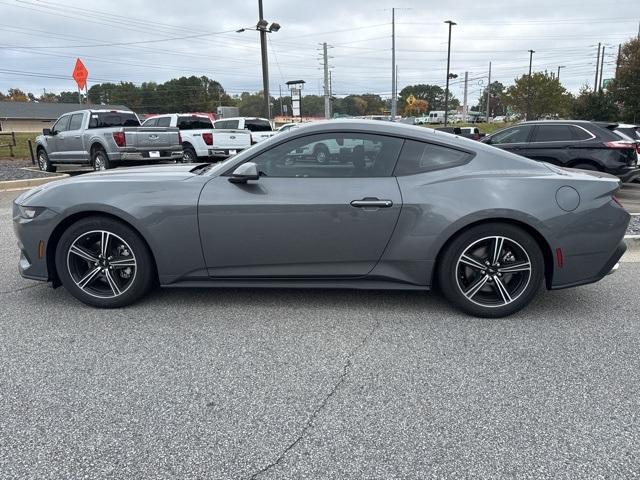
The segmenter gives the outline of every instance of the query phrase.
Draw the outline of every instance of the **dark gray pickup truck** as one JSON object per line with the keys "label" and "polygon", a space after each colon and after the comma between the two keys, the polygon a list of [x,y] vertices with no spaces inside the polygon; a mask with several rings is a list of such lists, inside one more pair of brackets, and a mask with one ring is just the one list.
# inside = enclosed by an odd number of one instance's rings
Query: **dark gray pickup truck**
{"label": "dark gray pickup truck", "polygon": [[36,138],[36,152],[39,168],[45,171],[54,172],[57,164],[77,164],[92,165],[95,170],[105,170],[129,162],[156,162],[164,160],[181,160],[183,152],[178,128],[165,127],[142,128],[135,113],[128,111],[104,110],[91,109],[71,112],[60,117],[51,129],[44,129],[43,134]]}

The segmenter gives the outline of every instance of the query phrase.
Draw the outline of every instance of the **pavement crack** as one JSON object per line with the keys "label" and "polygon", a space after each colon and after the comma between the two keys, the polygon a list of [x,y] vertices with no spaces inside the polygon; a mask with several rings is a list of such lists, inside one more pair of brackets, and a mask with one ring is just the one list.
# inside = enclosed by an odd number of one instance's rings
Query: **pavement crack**
{"label": "pavement crack", "polygon": [[326,407],[328,403],[337,392],[346,379],[353,362],[353,358],[363,349],[380,326],[381,320],[379,319],[359,343],[349,352],[343,365],[341,374],[331,389],[312,413],[307,420],[303,428],[296,437],[280,454],[276,459],[251,475],[249,479],[253,480],[257,478],[282,462],[289,452],[291,451],[301,442],[313,425],[315,420]]}
{"label": "pavement crack", "polygon": [[41,286],[41,284],[36,284],[34,285],[30,285],[22,287],[15,289],[3,291],[0,291],[0,294],[8,294],[18,292],[24,290],[33,288]]}

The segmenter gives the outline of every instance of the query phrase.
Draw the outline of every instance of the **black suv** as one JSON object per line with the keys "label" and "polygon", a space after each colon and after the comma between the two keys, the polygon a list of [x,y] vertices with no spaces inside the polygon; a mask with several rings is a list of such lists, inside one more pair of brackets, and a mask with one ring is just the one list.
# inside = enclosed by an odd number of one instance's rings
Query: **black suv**
{"label": "black suv", "polygon": [[637,166],[638,156],[634,143],[623,139],[609,129],[617,124],[600,124],[596,122],[571,120],[559,121],[535,121],[523,122],[496,132],[482,139],[484,143],[536,160],[547,162],[563,167],[600,171],[618,176],[623,182],[629,182],[640,176],[640,170]]}

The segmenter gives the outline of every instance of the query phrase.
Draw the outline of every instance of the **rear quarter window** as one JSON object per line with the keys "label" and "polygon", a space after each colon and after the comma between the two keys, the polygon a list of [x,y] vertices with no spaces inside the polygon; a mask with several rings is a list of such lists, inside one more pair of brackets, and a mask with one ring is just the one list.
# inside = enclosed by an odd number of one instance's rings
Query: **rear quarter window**
{"label": "rear quarter window", "polygon": [[395,176],[405,176],[460,166],[466,164],[473,158],[473,154],[448,147],[411,140],[407,140],[404,144],[396,167],[394,173]]}

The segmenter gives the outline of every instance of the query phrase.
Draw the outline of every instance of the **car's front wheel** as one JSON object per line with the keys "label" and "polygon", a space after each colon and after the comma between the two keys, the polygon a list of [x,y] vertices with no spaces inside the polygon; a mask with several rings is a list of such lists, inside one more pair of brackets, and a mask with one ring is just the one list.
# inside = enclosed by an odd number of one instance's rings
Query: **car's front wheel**
{"label": "car's front wheel", "polygon": [[72,295],[88,305],[105,308],[121,307],[133,303],[144,295],[154,283],[155,269],[152,257],[145,243],[138,233],[123,223],[107,217],[90,217],[80,220],[69,227],[62,235],[57,246],[55,260],[57,272],[61,282]]}
{"label": "car's front wheel", "polygon": [[544,262],[541,250],[536,241],[527,232],[513,225],[500,223],[492,223],[475,226],[456,237],[446,249],[439,263],[438,274],[439,285],[443,294],[453,305],[469,314],[480,317],[502,317],[515,313],[529,304],[538,291],[544,277]]}
{"label": "car's front wheel", "polygon": [[51,164],[48,155],[44,149],[40,149],[37,154],[38,167],[41,171],[52,172],[56,172],[56,167]]}

